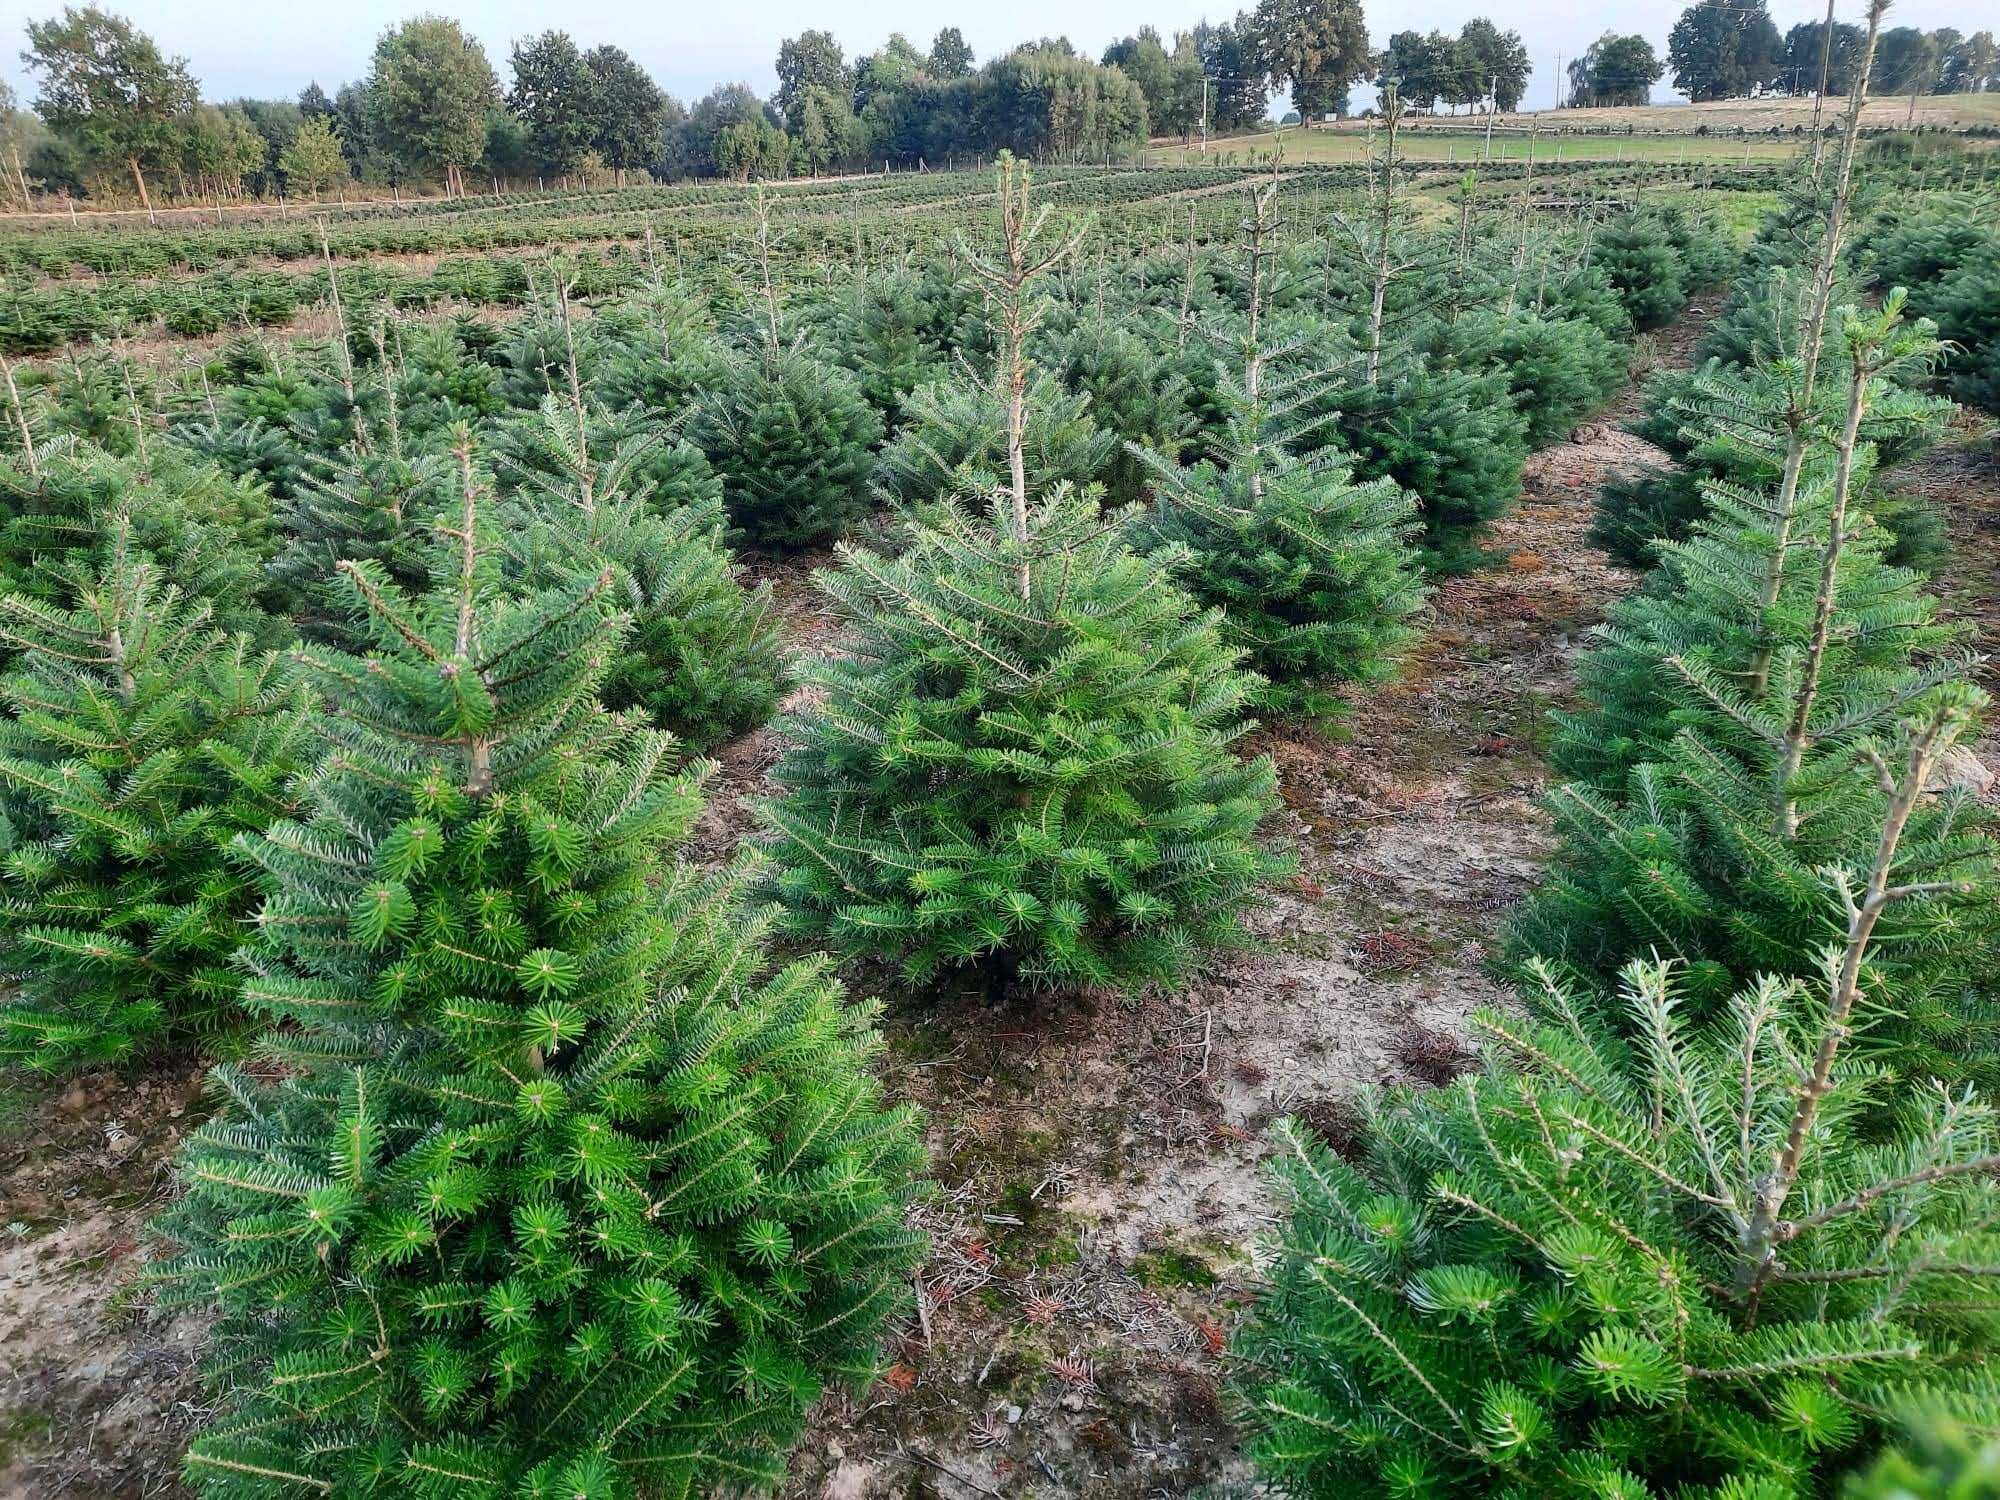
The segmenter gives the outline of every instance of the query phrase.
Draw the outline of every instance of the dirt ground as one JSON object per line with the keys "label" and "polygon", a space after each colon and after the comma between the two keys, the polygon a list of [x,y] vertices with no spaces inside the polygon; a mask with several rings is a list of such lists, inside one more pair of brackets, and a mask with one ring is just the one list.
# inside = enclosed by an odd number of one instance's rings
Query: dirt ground
{"label": "dirt ground", "polygon": [[[1382,1079],[1445,1080],[1462,1062],[1460,1023],[1471,1008],[1506,998],[1487,968],[1503,913],[1529,889],[1548,850],[1541,751],[1546,709],[1565,700],[1587,628],[1637,579],[1584,542],[1592,496],[1605,474],[1654,453],[1616,426],[1636,400],[1630,390],[1617,407],[1529,462],[1521,504],[1496,530],[1497,565],[1435,590],[1426,632],[1400,679],[1363,697],[1340,726],[1271,725],[1253,743],[1278,762],[1286,805],[1274,833],[1296,852],[1299,874],[1252,921],[1254,943],[1178,993],[1127,1003],[989,1006],[983,999],[891,1005],[889,1087],[927,1108],[937,1192],[920,1211],[936,1252],[920,1276],[921,1314],[898,1341],[887,1378],[864,1397],[829,1401],[799,1452],[791,1497],[1182,1496],[1246,1486],[1218,1358],[1255,1278],[1256,1246],[1276,1212],[1259,1171],[1271,1122],[1298,1113],[1338,1144],[1354,1090]],[[202,1406],[191,1372],[199,1325],[149,1322],[125,1300],[179,1138],[200,1112],[199,1074],[187,1064],[136,1077],[100,1076],[0,1097],[0,1498],[178,1496],[177,1455]],[[2000,470],[1972,431],[1906,474],[1947,506],[1960,556],[1948,605],[2000,641]],[[767,729],[725,746],[691,857],[722,860],[746,834],[778,746]],[[833,649],[836,631],[811,589],[808,563],[765,568],[802,651]],[[1716,299],[1709,296],[1645,358],[1685,360]]]}

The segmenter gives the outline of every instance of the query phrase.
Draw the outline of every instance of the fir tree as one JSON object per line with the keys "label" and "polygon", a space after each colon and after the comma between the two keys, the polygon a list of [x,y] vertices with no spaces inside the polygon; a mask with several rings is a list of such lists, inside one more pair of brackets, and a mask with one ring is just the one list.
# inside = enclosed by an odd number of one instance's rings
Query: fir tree
{"label": "fir tree", "polygon": [[1624,384],[1629,359],[1625,348],[1588,321],[1542,315],[1521,307],[1508,311],[1477,309],[1438,330],[1433,357],[1461,368],[1497,372],[1505,378],[1515,407],[1523,419],[1525,440],[1530,448],[1539,449],[1566,438],[1575,426],[1599,408]]}
{"label": "fir tree", "polygon": [[[1648,410],[1630,429],[1674,458],[1675,465],[1612,478],[1597,498],[1590,539],[1623,560],[1640,566],[1654,561],[1658,542],[1684,540],[1705,510],[1705,486],[1713,482],[1746,489],[1774,489],[1784,485],[1798,363],[1784,355],[1772,362],[1734,368],[1714,359],[1694,370],[1662,372],[1647,382]],[[1910,462],[1940,441],[1948,431],[1953,409],[1950,402],[1910,387],[1928,377],[1927,362],[1913,361],[1901,380],[1873,391],[1858,434],[1874,453],[1869,475]],[[1879,521],[1894,539],[1888,556],[1899,566],[1929,568],[1943,559],[1935,515],[1872,482],[1859,493],[1858,503]],[[1815,382],[1814,412],[1800,415],[1818,434],[1838,425],[1844,413],[1845,379]]]}
{"label": "fir tree", "polygon": [[1060,485],[1040,500],[1031,497],[1026,452],[1033,281],[1069,248],[1043,246],[1027,204],[1027,176],[1009,160],[1000,167],[1002,255],[974,263],[999,304],[1008,479],[979,510],[947,495],[922,506],[904,524],[895,558],[848,546],[822,583],[852,631],[852,651],[809,670],[822,696],[787,724],[791,747],[776,772],[784,795],[768,808],[792,930],[898,960],[916,980],[972,965],[994,980],[1134,985],[1184,974],[1208,946],[1237,936],[1239,912],[1274,865],[1254,837],[1275,796],[1269,762],[1239,763],[1230,748],[1247,726],[1238,713],[1255,686],[1218,630],[1170,581],[1168,560],[1141,559],[1087,499]]}
{"label": "fir tree", "polygon": [[60,599],[68,567],[104,564],[107,539],[116,534],[130,553],[153,560],[163,577],[187,597],[212,603],[218,628],[247,632],[262,640],[274,627],[264,608],[262,561],[269,553],[270,499],[258,486],[237,481],[169,443],[155,442],[147,456],[121,457],[87,443],[59,439],[46,446],[31,466],[0,465],[0,504],[7,514],[0,526],[0,588],[34,598]]}
{"label": "fir tree", "polygon": [[1327,713],[1339,704],[1329,685],[1383,678],[1392,671],[1396,653],[1414,634],[1407,622],[1424,597],[1412,544],[1416,523],[1410,502],[1389,479],[1353,484],[1345,455],[1326,447],[1303,459],[1290,450],[1308,446],[1296,417],[1330,378],[1322,372],[1284,372],[1292,344],[1266,344],[1262,309],[1278,193],[1275,184],[1255,194],[1246,221],[1249,303],[1244,331],[1236,341],[1242,360],[1242,379],[1227,378],[1223,393],[1233,410],[1219,447],[1227,467],[1206,460],[1187,470],[1147,455],[1160,494],[1147,530],[1148,544],[1185,553],[1180,579],[1201,602],[1221,608],[1226,636],[1268,682],[1260,698],[1269,707]]}
{"label": "fir tree", "polygon": [[1093,476],[1104,486],[1105,503],[1115,506],[1138,500],[1160,464],[1176,461],[1193,425],[1188,410],[1191,392],[1166,355],[1147,338],[1104,316],[1087,316],[1066,331],[1042,340],[1042,366],[1066,389],[1087,399],[1089,419],[1118,441],[1110,461]]}
{"label": "fir tree", "polygon": [[698,807],[694,777],[671,774],[672,740],[602,715],[593,695],[620,644],[609,570],[579,587],[512,594],[487,530],[468,443],[457,450],[463,497],[431,590],[413,595],[368,563],[341,565],[375,644],[365,659],[307,646],[300,661],[325,707],[314,726],[330,753],[302,788],[309,814],[244,842],[264,897],[247,963],[246,1001],[277,1021],[263,1070],[218,1070],[225,1111],[188,1141],[183,1196],[162,1222],[180,1250],[152,1275],[158,1299],[219,1308],[206,1370],[220,1407],[186,1459],[189,1479],[206,1495],[683,1496],[773,1485],[823,1381],[868,1378],[883,1321],[902,1305],[922,1243],[902,1222],[920,1147],[906,1112],[882,1110],[866,1071],[872,1032],[813,960],[766,977],[760,921],[736,901],[738,877],[707,880],[658,863]]}
{"label": "fir tree", "polygon": [[864,395],[890,428],[899,425],[908,396],[943,367],[944,353],[928,324],[921,279],[907,270],[895,269],[859,276],[829,309],[832,358],[856,376]]}
{"label": "fir tree", "polygon": [[688,430],[723,480],[725,503],[736,531],[753,546],[805,548],[833,540],[867,512],[874,453],[882,438],[881,421],[850,374],[802,350],[771,347],[733,361],[696,410]]}
{"label": "fir tree", "polygon": [[691,748],[704,749],[769,717],[785,682],[781,628],[767,583],[746,591],[724,541],[725,524],[719,497],[675,504],[658,488],[657,434],[643,432],[626,438],[600,457],[592,449],[593,427],[581,409],[550,395],[539,414],[532,465],[509,458],[502,468],[520,483],[511,497],[510,549],[526,576],[544,583],[586,578],[607,567],[613,571],[612,598],[633,623],[599,690],[610,710],[634,708]]}
{"label": "fir tree", "polygon": [[[1553,878],[1514,921],[1514,953],[1551,955],[1605,981],[1633,958],[1653,952],[1689,963],[1689,1002],[1706,1008],[1758,972],[1807,973],[1842,917],[1817,871],[1854,862],[1888,794],[1869,767],[1872,740],[1910,703],[1960,671],[1939,649],[1949,638],[1912,576],[1881,565],[1881,534],[1851,503],[1865,481],[1866,451],[1858,436],[1871,385],[1898,360],[1922,355],[1928,330],[1902,327],[1895,297],[1876,315],[1843,314],[1840,328],[1851,355],[1844,422],[1830,453],[1805,461],[1779,544],[1772,495],[1712,493],[1713,516],[1687,545],[1663,548],[1660,584],[1622,607],[1581,673],[1591,708],[1559,720],[1556,763],[1588,783],[1565,786],[1553,798],[1562,839]],[[1990,899],[2000,877],[1985,815],[1961,797],[1935,797],[1915,810],[1905,831],[1899,880],[1926,893],[1900,905],[1866,979],[1873,1054],[1910,1078],[1992,1072],[1994,1009],[1978,998],[2000,932]]]}
{"label": "fir tree", "polygon": [[[1003,481],[1007,471],[1009,398],[993,385],[954,377],[918,387],[907,400],[904,426],[880,452],[872,478],[878,492],[909,507],[945,492],[989,489]],[[1098,425],[1090,413],[1088,397],[1066,391],[1048,375],[1031,371],[1024,407],[1022,443],[1030,496],[1042,497],[1061,484],[1080,491],[1099,483],[1118,453],[1118,438]]]}
{"label": "fir tree", "polygon": [[283,543],[269,565],[271,576],[283,591],[288,613],[309,638],[350,645],[359,644],[347,598],[334,570],[340,561],[369,562],[381,568],[386,576],[408,587],[424,582],[424,536],[440,508],[449,504],[450,468],[442,454],[405,458],[394,452],[377,451],[359,455],[345,450],[312,463],[280,504],[276,524]]}
{"label": "fir tree", "polygon": [[133,543],[130,523],[112,523],[102,569],[74,560],[56,573],[49,596],[0,598],[0,640],[17,659],[0,686],[10,716],[0,725],[0,867],[9,888],[0,912],[0,973],[14,993],[0,1008],[0,1060],[51,1071],[116,1061],[163,1036],[213,1032],[234,1022],[239,978],[229,967],[251,899],[250,884],[229,857],[230,841],[291,812],[285,785],[306,755],[301,695],[288,687],[277,660],[214,628],[212,605],[184,598]]}
{"label": "fir tree", "polygon": [[1642,331],[1660,328],[1673,320],[1687,303],[1690,288],[1687,279],[1688,268],[1661,224],[1635,214],[1601,229],[1593,245],[1594,264],[1605,272],[1635,328]]}
{"label": "fir tree", "polygon": [[1353,385],[1333,399],[1341,414],[1340,425],[1326,432],[1353,455],[1359,478],[1386,478],[1417,497],[1423,526],[1426,565],[1435,573],[1462,572],[1480,563],[1486,529],[1516,500],[1527,451],[1527,422],[1514,405],[1505,374],[1430,367],[1418,360],[1384,372],[1380,383]]}
{"label": "fir tree", "polygon": [[1896,883],[1899,835],[1940,753],[1967,725],[1980,695],[1955,687],[1915,710],[1908,728],[1881,752],[1891,789],[1875,848],[1861,866],[1826,872],[1846,916],[1816,986],[1765,978],[1736,995],[1714,1028],[1684,1022],[1670,964],[1636,961],[1623,975],[1627,1048],[1604,1034],[1594,1010],[1539,971],[1529,1000],[1536,1016],[1479,1015],[1484,1069],[1443,1090],[1394,1092],[1369,1102],[1357,1166],[1332,1158],[1294,1122],[1281,1129],[1279,1177],[1290,1203],[1268,1285],[1235,1347],[1254,1459],[1275,1484],[1293,1494],[1810,1496],[1823,1493],[1840,1463],[1881,1439],[1886,1415],[1922,1393],[1993,1424],[2000,1399],[1981,1367],[1994,1331],[1985,1287],[2000,1270],[2000,1120],[1972,1090],[1925,1089],[1873,1140],[1860,1129],[1882,1115],[1878,1076],[1845,1057],[1878,919],[1912,892]]}

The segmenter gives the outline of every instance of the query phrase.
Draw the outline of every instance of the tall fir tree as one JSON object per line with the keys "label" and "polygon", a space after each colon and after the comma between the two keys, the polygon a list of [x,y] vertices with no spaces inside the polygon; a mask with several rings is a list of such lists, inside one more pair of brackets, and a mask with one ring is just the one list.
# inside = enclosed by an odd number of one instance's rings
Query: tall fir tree
{"label": "tall fir tree", "polygon": [[1040,237],[1025,171],[1008,159],[1000,165],[1001,253],[972,261],[999,305],[1007,479],[976,506],[943,494],[911,508],[894,558],[849,546],[822,582],[852,632],[852,652],[809,669],[819,698],[786,724],[791,746],[776,772],[783,794],[767,808],[791,930],[897,960],[918,981],[966,967],[997,983],[1137,985],[1184,975],[1209,946],[1238,936],[1240,912],[1277,862],[1257,844],[1256,827],[1275,802],[1269,761],[1239,762],[1230,747],[1248,726],[1240,712],[1256,686],[1219,630],[1171,581],[1172,559],[1142,559],[1089,499],[1062,486],[1033,499],[1025,447],[1035,280],[1070,249]]}
{"label": "tall fir tree", "polygon": [[506,583],[467,438],[456,449],[462,494],[428,592],[400,590],[374,563],[341,565],[374,644],[366,658],[308,645],[298,655],[323,707],[313,726],[329,753],[301,788],[308,814],[243,842],[264,896],[248,961],[246,1000],[276,1022],[259,1069],[217,1071],[224,1112],[188,1140],[181,1197],[160,1224],[178,1248],[151,1276],[158,1299],[218,1310],[205,1369],[218,1407],[187,1455],[187,1477],[206,1495],[378,1494],[415,1497],[692,1495],[771,1485],[825,1381],[868,1379],[883,1323],[904,1305],[922,1241],[903,1222],[921,1149],[907,1111],[883,1109],[866,1066],[874,1047],[867,1010],[846,1003],[818,960],[768,973],[760,918],[739,903],[740,876],[705,879],[663,860],[698,808],[695,774],[673,774],[671,738],[602,714],[594,692],[621,645],[609,569],[577,586],[517,594]]}
{"label": "tall fir tree", "polygon": [[2000,1416],[2000,1393],[1983,1367],[1996,1331],[1988,1287],[2000,1268],[2000,1119],[1973,1089],[1928,1087],[1887,1113],[1879,1074],[1848,1056],[1880,918],[1915,893],[1898,880],[1900,836],[1943,752],[1970,727],[1984,697],[1957,683],[1919,703],[1879,752],[1889,789],[1873,846],[1858,865],[1823,872],[1845,915],[1815,983],[1764,977],[1735,995],[1713,1026],[1688,1021],[1671,963],[1636,960],[1622,975],[1622,1042],[1609,1034],[1600,1002],[1568,992],[1544,966],[1530,976],[1529,1011],[1481,1013],[1482,1067],[1447,1088],[1371,1097],[1352,1166],[1319,1147],[1297,1121],[1280,1128],[1278,1178],[1288,1203],[1268,1281],[1234,1348],[1252,1456],[1272,1482],[1291,1494],[1805,1497],[1826,1494],[1841,1467],[1883,1440],[1912,1399],[1928,1399],[1989,1429]]}

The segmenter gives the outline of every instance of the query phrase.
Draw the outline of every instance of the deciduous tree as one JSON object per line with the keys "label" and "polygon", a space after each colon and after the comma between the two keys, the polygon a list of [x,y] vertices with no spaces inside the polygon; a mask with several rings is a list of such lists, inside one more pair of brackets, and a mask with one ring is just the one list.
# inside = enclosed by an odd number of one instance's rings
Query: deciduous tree
{"label": "deciduous tree", "polygon": [[1568,66],[1569,103],[1574,107],[1605,107],[1648,104],[1651,87],[1666,71],[1650,41],[1637,34],[1619,34],[1608,31]]}
{"label": "deciduous tree", "polygon": [[427,14],[385,31],[376,44],[367,96],[383,148],[407,163],[442,174],[448,189],[463,192],[462,168],[478,160],[485,146],[487,110],[500,98],[496,75],[482,47],[453,19]]}
{"label": "deciduous tree", "polygon": [[567,175],[575,170],[587,152],[594,148],[605,111],[597,95],[597,75],[567,32],[551,30],[513,45],[511,60],[514,82],[506,97],[506,106],[529,126],[537,161],[553,175]]}
{"label": "deciduous tree", "polygon": [[337,130],[330,115],[317,114],[309,116],[277,163],[291,192],[314,195],[348,176],[348,168]]}
{"label": "deciduous tree", "polygon": [[128,169],[141,202],[151,210],[146,171],[170,163],[180,144],[180,135],[200,96],[185,59],[163,55],[155,42],[123,18],[89,5],[66,8],[60,17],[27,26],[29,45],[21,57],[40,82],[35,108],[54,132],[77,143],[92,157]]}
{"label": "deciduous tree", "polygon": [[1309,122],[1325,114],[1346,115],[1350,86],[1370,74],[1373,56],[1359,0],[1261,0],[1247,20],[1262,70],[1274,82],[1288,87],[1302,119]]}
{"label": "deciduous tree", "polygon": [[1668,58],[1675,76],[1675,87],[1696,101],[1744,96],[1777,78],[1782,43],[1763,0],[1698,0],[1683,12],[1669,36]]}

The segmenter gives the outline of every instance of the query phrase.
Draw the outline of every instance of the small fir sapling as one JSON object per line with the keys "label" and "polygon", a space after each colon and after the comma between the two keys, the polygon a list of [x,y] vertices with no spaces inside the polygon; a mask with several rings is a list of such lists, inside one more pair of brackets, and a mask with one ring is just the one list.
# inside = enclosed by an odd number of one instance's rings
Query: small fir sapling
{"label": "small fir sapling", "polygon": [[0,863],[10,894],[0,909],[0,971],[11,994],[0,1006],[0,1060],[49,1072],[117,1061],[160,1040],[212,1035],[241,1023],[236,1001],[241,976],[231,968],[254,892],[230,853],[230,841],[293,812],[286,784],[309,756],[302,701],[278,659],[215,627],[213,605],[184,597],[133,542],[131,525],[113,518],[98,567],[74,558],[54,571],[44,597],[0,597],[0,640],[14,661],[0,683],[8,715],[0,725]]}
{"label": "small fir sapling", "polygon": [[703,750],[768,718],[786,681],[781,625],[767,584],[745,589],[724,540],[726,522],[717,496],[678,501],[660,485],[659,433],[639,430],[600,450],[602,424],[593,422],[577,386],[573,402],[548,396],[533,428],[518,427],[498,468],[508,487],[506,546],[518,571],[541,586],[575,581],[611,569],[610,597],[632,624],[599,689],[602,702],[611,710],[636,709],[692,749]]}
{"label": "small fir sapling", "polygon": [[1263,309],[1266,277],[1272,274],[1277,187],[1257,190],[1245,222],[1249,299],[1244,330],[1205,330],[1217,345],[1234,347],[1242,361],[1242,377],[1223,376],[1223,395],[1231,411],[1217,455],[1186,470],[1148,455],[1159,497],[1143,531],[1147,544],[1181,554],[1180,581],[1201,601],[1221,609],[1224,631],[1268,682],[1259,699],[1270,708],[1331,712],[1343,684],[1382,678],[1393,672],[1396,653],[1415,633],[1408,622],[1424,597],[1413,543],[1416,524],[1411,502],[1389,479],[1353,483],[1345,456],[1330,446],[1297,457],[1311,437],[1301,418],[1331,376],[1320,371],[1286,372],[1299,342],[1267,343]]}

